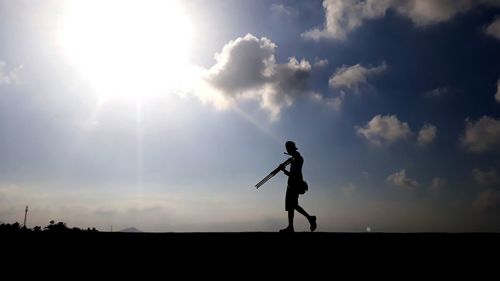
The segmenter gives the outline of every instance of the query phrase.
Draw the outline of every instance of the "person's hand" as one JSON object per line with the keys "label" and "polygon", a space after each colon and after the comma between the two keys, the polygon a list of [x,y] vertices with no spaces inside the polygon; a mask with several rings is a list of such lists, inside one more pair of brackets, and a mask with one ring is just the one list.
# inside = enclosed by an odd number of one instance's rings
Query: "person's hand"
{"label": "person's hand", "polygon": [[280,170],[284,171],[286,166],[282,164],[280,164],[279,167]]}

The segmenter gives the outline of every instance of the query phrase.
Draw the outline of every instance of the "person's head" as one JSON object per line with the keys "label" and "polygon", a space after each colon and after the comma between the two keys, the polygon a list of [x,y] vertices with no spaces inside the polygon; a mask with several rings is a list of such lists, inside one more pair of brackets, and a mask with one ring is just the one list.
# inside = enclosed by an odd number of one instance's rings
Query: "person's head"
{"label": "person's head", "polygon": [[288,154],[292,154],[296,153],[298,149],[297,148],[294,142],[292,141],[287,141],[285,144],[286,149]]}

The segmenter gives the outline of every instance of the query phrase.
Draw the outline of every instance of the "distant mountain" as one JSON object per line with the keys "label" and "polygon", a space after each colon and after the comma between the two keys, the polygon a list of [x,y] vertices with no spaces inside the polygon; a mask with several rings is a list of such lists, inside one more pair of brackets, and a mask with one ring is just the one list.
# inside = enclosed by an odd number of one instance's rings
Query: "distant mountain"
{"label": "distant mountain", "polygon": [[131,233],[138,232],[143,232],[134,227],[130,227],[119,231],[120,232],[127,232]]}

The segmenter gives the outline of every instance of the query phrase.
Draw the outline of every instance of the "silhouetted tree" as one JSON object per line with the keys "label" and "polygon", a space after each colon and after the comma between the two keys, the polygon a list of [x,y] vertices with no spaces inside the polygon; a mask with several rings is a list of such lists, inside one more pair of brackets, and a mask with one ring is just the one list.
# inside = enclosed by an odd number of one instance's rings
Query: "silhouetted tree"
{"label": "silhouetted tree", "polygon": [[69,229],[66,224],[67,223],[62,222],[58,222],[57,225],[52,219],[49,223],[49,225],[44,228],[47,231],[53,231],[57,232],[68,231]]}
{"label": "silhouetted tree", "polygon": [[21,231],[21,227],[19,223],[17,221],[16,223],[10,224],[1,224],[0,227],[0,231],[7,232]]}
{"label": "silhouetted tree", "polygon": [[[57,223],[53,220],[51,220],[48,225],[43,228],[44,231],[55,232],[81,232],[85,231],[90,232],[99,232],[94,228],[81,229],[76,227],[69,228],[66,223],[62,222],[57,222]],[[33,227],[33,229],[27,228],[23,226],[22,227],[20,223],[16,222],[11,224],[6,224],[4,223],[0,224],[0,232],[32,232],[30,231],[38,232],[42,232],[42,227],[38,226]]]}

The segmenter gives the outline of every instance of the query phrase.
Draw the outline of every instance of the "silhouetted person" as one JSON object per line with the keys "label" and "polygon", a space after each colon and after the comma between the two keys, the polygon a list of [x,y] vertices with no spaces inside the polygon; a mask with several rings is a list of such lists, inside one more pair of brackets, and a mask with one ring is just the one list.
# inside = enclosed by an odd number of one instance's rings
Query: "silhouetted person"
{"label": "silhouetted person", "polygon": [[288,184],[286,192],[285,203],[285,209],[288,213],[288,227],[279,231],[282,232],[294,232],[294,227],[293,223],[294,217],[294,211],[296,210],[307,218],[310,224],[310,230],[313,231],[317,228],[316,220],[316,216],[311,216],[298,204],[299,192],[298,190],[299,186],[303,181],[302,168],[304,160],[300,153],[297,150],[295,143],[291,141],[287,141],[285,145],[287,152],[293,159],[291,163],[290,171],[286,170],[284,164],[280,165],[281,170],[288,176]]}

